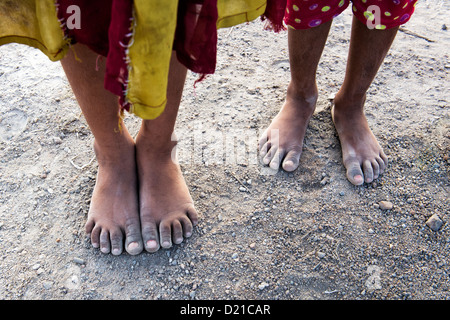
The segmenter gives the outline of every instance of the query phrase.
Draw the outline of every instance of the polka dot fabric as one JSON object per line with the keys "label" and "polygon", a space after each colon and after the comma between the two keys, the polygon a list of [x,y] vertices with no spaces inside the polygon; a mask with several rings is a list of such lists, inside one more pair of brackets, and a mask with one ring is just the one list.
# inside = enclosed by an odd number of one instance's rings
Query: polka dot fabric
{"label": "polka dot fabric", "polygon": [[[372,29],[387,29],[399,26],[407,22],[410,18],[414,11],[415,6],[418,0],[351,0],[351,4],[353,13],[360,21]],[[343,12],[350,4],[350,0],[287,0],[287,4],[284,21],[288,27],[295,29],[307,29],[318,26],[331,20]]]}

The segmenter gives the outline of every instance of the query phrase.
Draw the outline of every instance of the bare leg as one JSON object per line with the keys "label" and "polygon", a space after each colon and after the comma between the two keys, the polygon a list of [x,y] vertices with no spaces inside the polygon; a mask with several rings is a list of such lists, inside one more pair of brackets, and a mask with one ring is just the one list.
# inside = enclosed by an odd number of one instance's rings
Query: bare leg
{"label": "bare leg", "polygon": [[[86,226],[86,231],[91,237],[93,247],[99,247],[102,252],[107,253],[111,252],[116,255],[121,254],[125,246],[126,251],[131,254],[139,254],[143,249],[142,238],[140,229],[135,151],[134,141],[120,120],[118,98],[103,88],[104,82],[105,64],[100,62],[100,70],[96,72],[96,65],[97,55],[87,47],[82,45],[75,45],[74,49],[82,62],[76,61],[71,50],[62,61],[62,65],[88,124],[91,129],[95,139],[94,148],[99,165],[96,183],[93,193]],[[119,130],[119,120],[124,130]]]}
{"label": "bare leg", "polygon": [[310,118],[314,112],[318,94],[316,82],[316,74],[317,68],[330,28],[332,21],[326,23],[317,27],[305,30],[294,30],[290,28],[288,31],[288,37],[290,64],[291,70],[291,80],[287,90],[287,94],[285,102],[283,106],[268,128],[263,134],[259,141],[260,155],[264,164],[268,165],[274,169],[278,169],[281,165],[284,170],[289,171],[293,171],[298,167],[303,145],[303,141]]}
{"label": "bare leg", "polygon": [[383,172],[387,165],[387,158],[370,129],[363,111],[366,93],[385,57],[396,35],[398,28],[383,30],[370,30],[354,16],[346,74],[343,85],[335,98],[332,112],[333,120],[341,142],[343,162],[347,170],[347,177],[352,184],[359,185],[372,182]]}
{"label": "bare leg", "polygon": [[156,120],[144,120],[136,140],[136,157],[138,168],[140,191],[140,216],[142,228],[142,235],[145,249],[150,252],[157,251],[160,247],[167,248],[171,247],[173,243],[178,244],[182,242],[184,237],[189,237],[192,233],[193,226],[197,224],[198,216],[188,189],[176,159],[172,159],[172,152],[177,142],[171,140],[181,99],[187,70],[173,55],[171,61],[169,77],[169,85],[167,95],[168,99],[165,111]]}

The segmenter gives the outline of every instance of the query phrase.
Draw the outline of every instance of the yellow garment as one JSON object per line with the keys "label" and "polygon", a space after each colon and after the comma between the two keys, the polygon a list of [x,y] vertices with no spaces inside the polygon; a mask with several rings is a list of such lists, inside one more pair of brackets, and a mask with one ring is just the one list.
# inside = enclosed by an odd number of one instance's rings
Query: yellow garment
{"label": "yellow garment", "polygon": [[265,0],[217,0],[218,15],[217,28],[225,28],[240,24],[246,22],[252,21],[260,16],[265,12],[267,1]]}
{"label": "yellow garment", "polygon": [[[144,119],[153,119],[159,116],[164,110],[166,103],[167,80],[176,24],[178,0],[135,0],[135,18],[134,39],[129,49],[130,64],[128,89],[126,98],[132,105],[131,112]],[[253,20],[264,13],[267,0],[219,0],[217,4],[218,8],[218,15],[217,28],[228,27]]]}
{"label": "yellow garment", "polygon": [[[134,0],[133,38],[128,49],[129,60],[129,80],[125,99],[131,104],[131,112],[144,119],[154,119],[162,113],[166,104],[166,97],[169,68],[176,27],[178,0]],[[65,38],[58,19],[54,0],[0,0],[0,45],[13,42],[29,45],[39,49],[53,61],[61,60],[66,53],[70,42]],[[266,6],[266,0],[218,0],[217,4],[218,10],[217,28],[225,28],[256,19],[264,13]]]}
{"label": "yellow garment", "polygon": [[132,45],[129,48],[129,79],[126,98],[131,104],[131,112],[144,119],[153,119],[160,115],[164,109],[166,102],[167,81],[168,77],[170,60],[176,25],[177,24],[172,22],[177,20],[177,8],[178,0],[134,0],[134,18],[135,22],[133,38],[131,40]]}
{"label": "yellow garment", "polygon": [[48,56],[50,60],[55,61],[62,59],[67,51],[68,46],[58,20],[54,0],[0,0],[0,45],[13,42],[28,45],[39,49]]}

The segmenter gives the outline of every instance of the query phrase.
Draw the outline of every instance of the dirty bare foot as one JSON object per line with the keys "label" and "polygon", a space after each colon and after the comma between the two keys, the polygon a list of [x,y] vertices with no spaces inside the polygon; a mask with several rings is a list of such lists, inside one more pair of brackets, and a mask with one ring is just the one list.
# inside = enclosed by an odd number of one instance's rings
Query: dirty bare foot
{"label": "dirty bare foot", "polygon": [[99,165],[96,183],[94,189],[86,225],[86,231],[90,236],[93,247],[98,248],[104,253],[111,253],[115,255],[122,254],[125,245],[125,250],[132,255],[139,254],[143,249],[140,226],[139,215],[136,166],[135,161],[135,146],[133,141],[128,139],[122,139],[129,141],[124,142],[122,147],[106,148],[94,143],[94,147]]}
{"label": "dirty bare foot", "polygon": [[145,133],[140,132],[136,140],[137,152],[136,158],[138,167],[140,204],[140,216],[142,228],[142,236],[145,249],[149,252],[155,252],[161,247],[166,248],[170,248],[173,243],[178,244],[192,235],[193,227],[198,223],[198,215],[194,205],[179,165],[173,161],[171,155],[173,143],[167,145],[163,148],[158,147],[148,142],[155,138],[150,136],[145,136]]}
{"label": "dirty bare foot", "polygon": [[310,119],[315,109],[317,98],[317,89],[313,90],[308,94],[297,94],[290,84],[288,89],[285,102],[281,110],[274,118],[269,126],[262,135],[259,141],[260,156],[263,163],[275,170],[279,169],[280,165],[286,171],[293,171],[298,168],[300,157],[302,152],[303,142]]}
{"label": "dirty bare foot", "polygon": [[343,163],[347,171],[347,177],[350,182],[355,185],[362,185],[364,182],[369,183],[378,178],[384,171],[388,163],[388,159],[369,127],[368,123],[363,111],[363,106],[366,98],[356,100],[348,99],[338,93],[334,100],[334,105],[332,109],[332,118],[340,140],[342,152]]}

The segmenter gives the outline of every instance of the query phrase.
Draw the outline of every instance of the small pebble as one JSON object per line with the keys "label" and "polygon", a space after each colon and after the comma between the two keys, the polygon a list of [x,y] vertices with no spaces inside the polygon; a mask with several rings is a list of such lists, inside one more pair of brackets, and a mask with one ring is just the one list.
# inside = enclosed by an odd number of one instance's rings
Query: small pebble
{"label": "small pebble", "polygon": [[258,284],[258,289],[261,290],[262,290],[269,286],[269,284],[265,282],[262,282],[259,286]]}
{"label": "small pebble", "polygon": [[325,257],[325,253],[319,251],[318,253],[317,251],[317,257],[321,259]]}
{"label": "small pebble", "polygon": [[74,257],[73,260],[74,263],[82,265],[86,263],[85,262],[83,259],[76,257]]}
{"label": "small pebble", "polygon": [[62,139],[58,137],[53,137],[52,139],[54,144],[60,144],[62,143]]}
{"label": "small pebble", "polygon": [[437,214],[433,214],[426,222],[426,225],[432,229],[434,231],[438,231],[441,227],[443,225],[443,221],[441,220]]}
{"label": "small pebble", "polygon": [[242,186],[238,189],[242,192],[246,192],[248,190],[244,187]]}
{"label": "small pebble", "polygon": [[393,203],[389,201],[380,201],[379,204],[379,208],[383,210],[391,210],[393,207]]}

